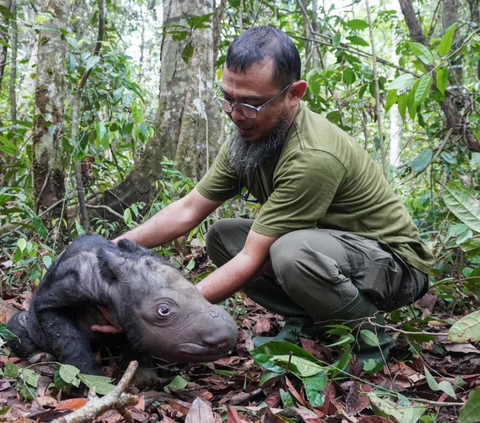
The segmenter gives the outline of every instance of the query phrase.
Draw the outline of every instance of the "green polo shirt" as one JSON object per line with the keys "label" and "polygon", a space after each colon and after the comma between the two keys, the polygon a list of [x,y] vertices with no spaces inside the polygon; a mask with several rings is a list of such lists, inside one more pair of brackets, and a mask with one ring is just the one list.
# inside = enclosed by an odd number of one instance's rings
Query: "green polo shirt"
{"label": "green polo shirt", "polygon": [[408,263],[426,274],[434,262],[432,253],[421,240],[418,231],[404,205],[390,187],[379,168],[360,145],[343,131],[323,117],[309,110],[303,102],[289,132],[285,145],[277,160],[252,172],[240,180],[228,169],[228,142],[223,145],[209,172],[203,177],[196,188],[204,197],[217,201],[224,201],[238,194],[242,187],[247,187],[263,206],[251,227],[255,232],[269,236],[278,237],[295,230],[311,228],[329,228],[350,232],[368,238],[386,242]]}

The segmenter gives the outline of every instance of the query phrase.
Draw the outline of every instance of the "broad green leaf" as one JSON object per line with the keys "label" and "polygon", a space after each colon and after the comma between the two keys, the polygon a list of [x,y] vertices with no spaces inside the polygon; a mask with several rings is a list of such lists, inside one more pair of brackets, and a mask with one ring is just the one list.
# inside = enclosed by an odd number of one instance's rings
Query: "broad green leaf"
{"label": "broad green leaf", "polygon": [[318,363],[317,359],[312,355],[298,346],[285,341],[270,341],[250,351],[250,353],[254,359],[258,364],[266,369],[280,374],[285,371],[285,366],[273,359],[277,356],[290,356],[290,352],[293,356],[306,359],[315,364]]}
{"label": "broad green leaf", "polygon": [[375,394],[369,392],[368,396],[375,414],[392,419],[397,423],[416,423],[428,408],[425,406],[418,405],[403,407],[387,399],[381,399]]}
{"label": "broad green leaf", "polygon": [[365,20],[357,19],[352,19],[354,20],[349,20],[346,24],[349,28],[360,30],[365,29],[369,27],[369,25]]}
{"label": "broad green leaf", "polygon": [[123,87],[121,87],[117,89],[113,92],[113,98],[115,103],[119,101],[122,97],[125,90],[125,87],[121,86]]}
{"label": "broad green leaf", "polygon": [[26,245],[27,244],[25,239],[23,238],[19,238],[17,242],[17,246],[18,248],[22,253],[25,249]]}
{"label": "broad green leaf", "polygon": [[309,403],[315,407],[319,407],[323,405],[325,395],[321,393],[327,386],[327,374],[323,371],[311,377],[301,378],[305,388],[305,392],[307,396]]}
{"label": "broad green leaf", "polygon": [[355,80],[355,74],[352,68],[348,67],[344,69],[343,74],[343,80],[346,85],[351,85]]}
{"label": "broad green leaf", "polygon": [[360,331],[360,335],[365,342],[369,345],[376,347],[380,346],[379,345],[379,341],[378,338],[374,332],[365,329]]}
{"label": "broad green leaf", "polygon": [[98,63],[100,59],[100,57],[95,55],[91,55],[87,61],[86,66],[86,71],[90,71],[89,70],[94,68]]}
{"label": "broad green leaf", "polygon": [[444,35],[437,48],[438,53],[442,56],[448,53],[451,47],[454,34],[456,26],[456,24],[454,24]]}
{"label": "broad green leaf", "polygon": [[124,220],[127,225],[131,224],[132,220],[131,210],[128,208],[124,210],[123,218]]}
{"label": "broad green leaf", "polygon": [[179,376],[176,376],[170,383],[164,387],[164,392],[168,393],[172,392],[169,390],[173,389],[176,390],[183,389],[187,386],[188,382],[183,378]]}
{"label": "broad green leaf", "polygon": [[144,118],[143,110],[141,105],[140,104],[139,106],[137,101],[134,101],[132,107],[132,116],[135,123],[138,124],[142,123]]}
{"label": "broad green leaf", "polygon": [[480,153],[476,152],[472,152],[471,155],[470,165],[473,167],[480,165]]}
{"label": "broad green leaf", "polygon": [[417,58],[421,60],[424,64],[429,65],[433,65],[434,61],[434,58],[431,52],[422,44],[414,42],[410,42],[408,43],[411,49]]}
{"label": "broad green leaf", "polygon": [[345,38],[350,41],[352,44],[366,47],[370,45],[367,41],[362,38],[358,36],[349,36]]}
{"label": "broad green leaf", "polygon": [[451,180],[445,189],[443,197],[446,205],[453,214],[459,219],[473,230],[479,232],[480,232],[480,208],[479,201],[474,190],[469,189],[461,184]]}
{"label": "broad green leaf", "polygon": [[42,257],[42,261],[45,266],[47,269],[50,268],[50,267],[52,263],[52,259],[49,255],[45,255]]}
{"label": "broad green leaf", "polygon": [[36,373],[32,369],[24,368],[25,369],[21,369],[19,376],[24,380],[24,382],[31,386],[36,388],[40,377],[40,375]]}
{"label": "broad green leaf", "polygon": [[290,393],[287,392],[280,388],[279,393],[280,391],[280,396],[282,401],[283,409],[286,409],[295,405],[294,401]]}
{"label": "broad green leaf", "polygon": [[480,237],[474,237],[460,243],[460,246],[465,253],[466,253],[467,257],[474,257],[480,255]]}
{"label": "broad green leaf", "polygon": [[444,67],[439,68],[436,73],[436,82],[438,90],[443,94],[445,93],[445,90],[448,85],[449,72],[447,66],[442,66]]}
{"label": "broad green leaf", "polygon": [[19,374],[19,369],[17,365],[13,363],[7,362],[4,365],[4,376],[7,377],[13,378],[17,378]]}
{"label": "broad green leaf", "polygon": [[320,92],[321,87],[320,82],[321,75],[314,69],[313,69],[308,72],[306,76],[307,84],[309,90],[314,96],[318,96]]}
{"label": "broad green leaf", "polygon": [[476,311],[462,318],[453,325],[450,329],[448,335],[449,340],[462,343],[471,340],[476,341],[480,341],[480,311]]}
{"label": "broad green leaf", "polygon": [[75,69],[77,64],[76,59],[74,55],[70,53],[67,53],[66,62],[67,69],[69,73],[73,72]]}
{"label": "broad green leaf", "polygon": [[407,98],[407,107],[410,118],[413,120],[415,119],[417,108],[417,106],[415,102],[416,91],[418,87],[420,81],[418,80],[417,80],[412,87],[408,93]]}
{"label": "broad green leaf", "polygon": [[410,87],[414,84],[415,80],[414,76],[410,74],[404,74],[397,78],[388,85],[388,90],[399,90],[406,89]]}
{"label": "broad green leaf", "polygon": [[399,113],[403,120],[405,120],[406,116],[407,102],[407,95],[406,93],[402,93],[398,98],[398,107]]}
{"label": "broad green leaf", "polygon": [[340,121],[342,117],[342,112],[339,111],[339,110],[335,110],[327,114],[327,116],[326,116],[329,121],[333,123],[336,123]]}
{"label": "broad green leaf", "polygon": [[433,81],[432,77],[429,75],[425,75],[425,76],[421,78],[417,88],[415,92],[415,107],[416,107],[422,103],[425,99],[432,85]]}
{"label": "broad green leaf", "polygon": [[285,369],[288,365],[289,370],[296,375],[302,378],[307,378],[315,375],[324,370],[323,367],[308,360],[303,358],[294,356],[286,355],[276,355],[272,357],[273,362],[280,363]]}
{"label": "broad green leaf", "polygon": [[396,103],[397,103],[398,98],[396,90],[389,90],[387,93],[387,98],[385,108],[385,113],[388,112],[391,107]]}
{"label": "broad green leaf", "polygon": [[439,383],[439,389],[453,398],[456,398],[456,395],[452,385],[447,381],[443,381]]}
{"label": "broad green leaf", "polygon": [[194,50],[193,44],[190,40],[186,45],[183,51],[181,56],[183,61],[188,64],[190,59],[193,56]]}
{"label": "broad green leaf", "polygon": [[407,164],[417,172],[421,172],[427,167],[431,160],[433,155],[433,151],[430,149],[425,149],[416,157],[411,161]]}
{"label": "broad green leaf", "polygon": [[14,333],[7,329],[7,324],[0,323],[0,337],[5,340],[14,340],[19,339]]}
{"label": "broad green leaf", "polygon": [[456,163],[457,165],[457,160],[456,156],[450,151],[448,150],[444,150],[441,152],[441,156],[443,160],[449,164],[455,165]]}
{"label": "broad green leaf", "polygon": [[424,367],[424,371],[428,386],[429,386],[429,388],[435,391],[437,391],[439,390],[439,386],[437,382],[425,366]]}
{"label": "broad green leaf", "polygon": [[62,364],[59,369],[59,374],[63,381],[69,384],[72,384],[75,380],[77,376],[80,372],[79,369],[74,366],[70,365]]}
{"label": "broad green leaf", "polygon": [[111,384],[112,379],[103,376],[79,374],[79,379],[89,388],[95,386],[97,394],[104,395],[108,394],[114,390],[115,386]]}
{"label": "broad green leaf", "polygon": [[337,48],[340,43],[341,39],[341,35],[338,31],[334,36],[332,40],[332,46],[335,48]]}
{"label": "broad green leaf", "polygon": [[471,392],[467,401],[461,411],[459,418],[458,423],[473,423],[478,421],[480,414],[480,388],[472,392]]}
{"label": "broad green leaf", "polygon": [[15,17],[8,7],[4,6],[5,5],[0,5],[0,12],[5,18],[10,19],[15,19]]}

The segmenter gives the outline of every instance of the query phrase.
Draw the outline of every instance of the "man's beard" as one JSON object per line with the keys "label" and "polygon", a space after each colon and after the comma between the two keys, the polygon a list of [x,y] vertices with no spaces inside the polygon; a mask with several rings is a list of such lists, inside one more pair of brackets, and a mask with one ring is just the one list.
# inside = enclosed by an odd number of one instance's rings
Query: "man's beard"
{"label": "man's beard", "polygon": [[238,177],[242,177],[254,170],[256,166],[260,166],[268,164],[273,160],[282,149],[285,143],[288,132],[288,127],[289,119],[288,114],[280,117],[272,133],[253,141],[246,141],[241,135],[236,126],[231,137],[228,154],[229,167]]}

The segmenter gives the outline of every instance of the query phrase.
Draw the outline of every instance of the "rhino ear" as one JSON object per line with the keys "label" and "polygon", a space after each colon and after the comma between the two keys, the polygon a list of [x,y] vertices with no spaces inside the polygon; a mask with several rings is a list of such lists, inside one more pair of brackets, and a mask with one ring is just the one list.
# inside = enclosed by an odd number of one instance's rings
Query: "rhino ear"
{"label": "rhino ear", "polygon": [[125,252],[134,253],[143,252],[147,251],[145,248],[127,239],[123,239],[119,241],[117,245],[120,250]]}
{"label": "rhino ear", "polygon": [[102,251],[98,257],[101,276],[109,282],[114,282],[121,279],[123,274],[123,268],[126,262],[126,258],[122,257],[122,256],[111,251]]}

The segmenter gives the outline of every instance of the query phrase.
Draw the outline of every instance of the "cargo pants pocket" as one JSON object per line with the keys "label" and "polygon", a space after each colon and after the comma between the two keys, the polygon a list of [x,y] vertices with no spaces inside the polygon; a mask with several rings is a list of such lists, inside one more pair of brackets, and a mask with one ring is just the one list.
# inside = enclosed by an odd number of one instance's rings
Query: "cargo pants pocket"
{"label": "cargo pants pocket", "polygon": [[394,310],[396,302],[395,300],[402,284],[403,273],[403,269],[395,259],[395,253],[385,244],[349,233],[336,234],[332,234],[337,240],[342,243],[348,254],[350,259],[353,272],[351,276],[352,282],[357,288],[360,291],[369,297],[379,309],[386,311]]}

